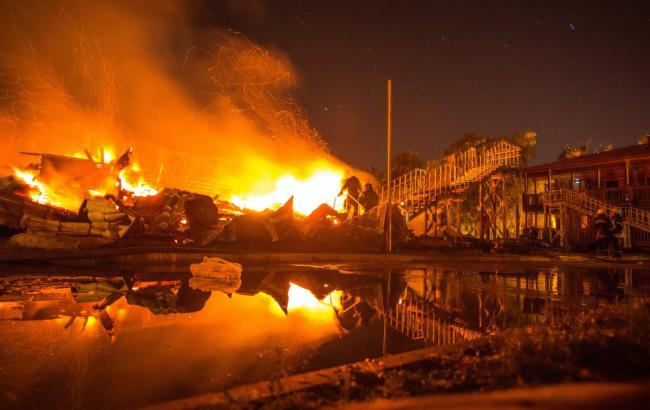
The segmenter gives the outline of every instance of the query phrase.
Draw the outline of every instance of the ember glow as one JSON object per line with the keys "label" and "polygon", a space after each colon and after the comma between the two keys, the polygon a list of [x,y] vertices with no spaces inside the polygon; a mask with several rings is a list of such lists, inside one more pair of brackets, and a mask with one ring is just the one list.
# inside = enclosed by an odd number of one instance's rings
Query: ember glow
{"label": "ember glow", "polygon": [[[13,152],[65,153],[97,163],[97,169],[111,170],[111,184],[99,185],[65,180],[55,182],[39,173],[36,182],[48,184],[47,189],[33,188],[39,201],[76,210],[85,197],[127,191],[132,196],[152,196],[161,188],[173,188],[219,197],[243,208],[258,211],[278,208],[293,196],[293,208],[297,214],[307,215],[324,202],[338,210],[343,208],[344,197],[337,197],[343,179],[359,172],[330,154],[324,139],[310,124],[306,114],[290,93],[297,83],[292,67],[282,54],[270,51],[250,41],[242,35],[219,30],[208,35],[186,36],[184,5],[177,12],[153,5],[128,7],[130,14],[114,2],[72,2],[61,9],[53,4],[34,4],[39,13],[14,12],[11,25],[13,37],[28,40],[30,47],[20,47],[11,42],[0,48],[11,62],[1,74],[21,85],[6,91],[12,103],[11,110],[0,110],[0,126],[4,134],[13,136],[5,145]],[[132,145],[136,148],[144,173],[110,169],[122,151],[109,148]],[[168,53],[171,43],[174,52],[183,48],[184,54],[176,62]],[[99,15],[107,20],[102,24],[87,25],[88,18]],[[51,16],[47,23],[32,16]],[[69,198],[65,202],[60,200],[63,190]],[[54,41],[38,41],[45,35]],[[75,50],[73,62],[68,51]]]}
{"label": "ember glow", "polygon": [[122,170],[119,175],[119,185],[122,190],[129,192],[132,196],[143,197],[153,196],[157,194],[158,190],[147,184],[142,176],[137,173],[137,166],[133,165],[130,170]]}
{"label": "ember glow", "polygon": [[63,203],[52,199],[52,193],[49,191],[47,186],[41,183],[36,180],[37,172],[30,170],[24,170],[14,167],[13,170],[15,177],[29,186],[29,197],[35,202],[42,204],[48,204],[59,207],[66,208]]}
{"label": "ember glow", "polygon": [[84,183],[80,182],[84,175],[75,175],[63,172],[54,179],[50,178],[49,182],[44,182],[38,170],[13,167],[13,175],[29,187],[28,194],[29,198],[35,202],[49,205],[77,212],[84,199],[104,196],[108,194],[120,194],[126,197],[142,197],[156,195],[158,191],[145,182],[144,178],[139,173],[139,168],[136,163],[118,172],[114,170],[116,158],[115,151],[111,148],[103,148],[100,152],[97,160],[95,156],[86,152],[76,152],[68,157],[88,160],[93,168],[107,169],[102,178],[92,180],[92,186],[86,185],[88,181]]}

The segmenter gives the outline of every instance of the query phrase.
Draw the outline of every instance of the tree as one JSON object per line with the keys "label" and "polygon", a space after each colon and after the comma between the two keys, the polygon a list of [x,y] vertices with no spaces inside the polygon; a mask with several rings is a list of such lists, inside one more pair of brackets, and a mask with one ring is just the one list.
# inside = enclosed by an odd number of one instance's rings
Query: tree
{"label": "tree", "polygon": [[418,168],[422,168],[424,164],[421,158],[420,154],[414,151],[406,151],[393,156],[391,164],[391,178],[396,178]]}
{"label": "tree", "polygon": [[528,161],[534,158],[536,153],[537,134],[532,131],[527,131],[525,132],[517,132],[508,139],[513,143],[521,148],[522,161],[523,165],[526,165]]}
{"label": "tree", "polygon": [[470,131],[465,133],[460,139],[453,143],[445,153],[445,156],[450,154],[459,152],[464,151],[472,147],[476,147],[487,143],[490,139],[486,136],[480,135],[474,131]]}
{"label": "tree", "polygon": [[379,184],[380,185],[384,185],[386,182],[386,176],[384,171],[380,171],[375,165],[371,165],[366,171],[366,172],[374,177]]}

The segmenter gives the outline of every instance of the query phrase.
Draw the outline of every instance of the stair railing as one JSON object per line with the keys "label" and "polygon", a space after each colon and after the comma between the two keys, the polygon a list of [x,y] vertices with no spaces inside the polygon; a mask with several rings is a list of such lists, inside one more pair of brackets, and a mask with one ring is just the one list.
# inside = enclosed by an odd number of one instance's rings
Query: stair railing
{"label": "stair railing", "polygon": [[549,205],[560,204],[564,204],[584,212],[594,214],[600,209],[608,213],[615,209],[620,209],[623,219],[629,222],[631,226],[645,231],[650,232],[650,212],[645,210],[629,206],[621,206],[595,198],[585,193],[566,189],[550,190],[542,194],[542,202]]}
{"label": "stair railing", "polygon": [[[522,148],[501,139],[488,148],[480,148],[472,147],[457,153],[449,155],[440,161],[428,161],[425,169],[417,169],[394,179],[391,184],[391,198],[394,203],[400,203],[408,212],[410,216],[419,212],[425,207],[436,197],[445,192],[461,192],[465,190],[473,183],[481,180],[497,169],[503,167],[518,167]],[[384,185],[380,191],[380,197],[383,202],[388,201],[388,191]]]}

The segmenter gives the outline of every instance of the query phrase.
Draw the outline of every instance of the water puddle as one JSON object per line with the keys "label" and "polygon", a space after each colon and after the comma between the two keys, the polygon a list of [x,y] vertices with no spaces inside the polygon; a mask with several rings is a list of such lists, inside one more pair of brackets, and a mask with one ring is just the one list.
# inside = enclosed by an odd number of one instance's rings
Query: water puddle
{"label": "water puddle", "polygon": [[524,273],[464,272],[428,267],[383,273],[354,270],[354,275],[333,270],[298,267],[292,270],[245,270],[240,282],[191,281],[187,275],[141,274],[114,276],[58,272],[45,275],[7,274],[0,281],[0,386],[2,407],[53,407],[97,407],[102,408],[135,407],[301,372],[428,346],[462,342],[504,329],[565,319],[602,304],[623,302],[650,294],[650,272],[633,270],[607,271],[564,270]]}

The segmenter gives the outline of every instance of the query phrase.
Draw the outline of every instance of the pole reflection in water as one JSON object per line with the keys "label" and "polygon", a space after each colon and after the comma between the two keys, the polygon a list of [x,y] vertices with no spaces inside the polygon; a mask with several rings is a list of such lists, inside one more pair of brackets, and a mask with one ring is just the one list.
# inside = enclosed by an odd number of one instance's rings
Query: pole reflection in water
{"label": "pole reflection in water", "polygon": [[384,295],[383,300],[384,304],[383,325],[382,350],[382,355],[388,354],[388,333],[390,317],[390,290],[391,272],[389,271],[384,274]]}

